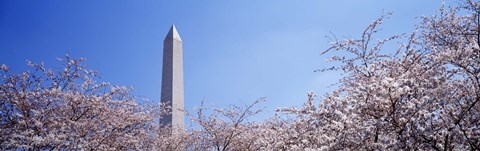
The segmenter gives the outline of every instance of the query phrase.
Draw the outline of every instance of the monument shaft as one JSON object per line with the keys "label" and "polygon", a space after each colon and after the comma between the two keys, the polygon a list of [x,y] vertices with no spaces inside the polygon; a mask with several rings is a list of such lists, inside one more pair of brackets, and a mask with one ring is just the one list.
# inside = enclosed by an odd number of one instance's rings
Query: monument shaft
{"label": "monument shaft", "polygon": [[182,42],[180,37],[174,25],[173,24],[164,40],[163,53],[162,83],[161,92],[161,102],[166,104],[167,106],[171,107],[168,114],[164,116],[161,121],[163,125],[172,126],[173,129],[184,130],[184,92],[183,69],[183,57]]}

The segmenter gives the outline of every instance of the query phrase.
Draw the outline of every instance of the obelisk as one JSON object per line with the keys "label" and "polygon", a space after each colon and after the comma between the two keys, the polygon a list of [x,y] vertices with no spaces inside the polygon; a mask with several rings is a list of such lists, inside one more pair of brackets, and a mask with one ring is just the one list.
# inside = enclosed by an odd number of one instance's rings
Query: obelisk
{"label": "obelisk", "polygon": [[161,122],[164,126],[172,126],[173,131],[184,131],[184,92],[183,69],[183,58],[182,41],[176,29],[175,25],[172,25],[169,31],[164,40],[163,53],[162,83],[161,92],[161,102],[165,104],[170,107],[169,111],[166,115],[162,117]]}

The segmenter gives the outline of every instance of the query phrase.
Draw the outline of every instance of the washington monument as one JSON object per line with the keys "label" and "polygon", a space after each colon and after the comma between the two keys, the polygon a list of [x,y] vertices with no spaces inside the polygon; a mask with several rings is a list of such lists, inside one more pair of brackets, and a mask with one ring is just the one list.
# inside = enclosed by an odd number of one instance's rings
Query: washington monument
{"label": "washington monument", "polygon": [[183,69],[183,57],[182,42],[180,37],[174,25],[172,25],[169,31],[164,40],[163,51],[162,83],[161,92],[161,102],[172,108],[170,108],[168,114],[163,116],[161,123],[166,126],[172,126],[174,131],[178,130],[183,131],[184,129],[184,92]]}

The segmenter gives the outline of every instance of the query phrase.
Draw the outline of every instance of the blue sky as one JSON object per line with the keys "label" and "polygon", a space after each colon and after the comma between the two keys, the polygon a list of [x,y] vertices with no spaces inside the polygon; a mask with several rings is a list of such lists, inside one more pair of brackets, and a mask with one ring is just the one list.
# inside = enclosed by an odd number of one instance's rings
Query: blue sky
{"label": "blue sky", "polygon": [[329,40],[324,36],[331,36],[332,32],[338,37],[358,37],[365,27],[385,11],[394,13],[385,23],[378,39],[391,34],[409,33],[418,21],[415,17],[425,15],[433,15],[442,3],[438,0],[394,0],[390,1],[370,0],[310,0],[298,1],[276,0],[260,0],[189,1],[143,0],[139,1],[127,0],[87,0],[81,1],[65,0],[59,1],[47,0],[39,1],[1,0],[0,5],[0,64],[5,64],[17,72],[26,69],[26,60],[43,62],[50,66],[58,66],[57,57],[61,58],[67,52],[74,57],[85,57],[90,68],[101,72],[102,80],[118,85],[134,86],[136,94],[154,100],[160,99],[162,51],[163,40],[171,25],[175,24],[183,41],[184,55],[185,101],[186,109],[191,109],[202,101],[220,106],[241,102],[250,102],[262,97],[267,97],[268,101],[262,104],[270,116],[276,107],[300,106],[305,102],[307,91],[322,94],[333,89],[329,85],[334,84],[340,75],[333,72],[318,73],[313,70],[333,65],[325,62],[327,56],[320,56],[320,52],[329,47]]}

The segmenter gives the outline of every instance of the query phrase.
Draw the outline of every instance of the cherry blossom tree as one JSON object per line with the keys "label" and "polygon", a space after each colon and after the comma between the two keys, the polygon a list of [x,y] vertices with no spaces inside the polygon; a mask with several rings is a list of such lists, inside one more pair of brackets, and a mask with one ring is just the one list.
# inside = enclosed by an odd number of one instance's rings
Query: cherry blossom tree
{"label": "cherry blossom tree", "polygon": [[11,73],[6,65],[1,65],[0,90],[0,111],[1,116],[0,123],[0,145],[3,150],[7,149],[15,150],[19,149],[30,150],[75,150],[79,149],[121,150],[162,147],[166,143],[158,142],[159,138],[171,138],[171,136],[162,136],[157,121],[163,109],[158,105],[147,101],[143,103],[138,102],[130,93],[131,89],[124,87],[111,85],[107,83],[96,83],[98,72],[87,69],[82,63],[84,59],[72,59],[67,55],[62,61],[64,68],[47,68],[42,64],[28,62],[29,66],[33,67],[33,71],[26,71],[19,74]]}
{"label": "cherry blossom tree", "polygon": [[[479,21],[480,3],[468,0],[455,7],[442,6],[437,15],[424,17],[418,25],[417,30],[408,35],[396,35],[380,40],[374,39],[375,34],[379,32],[379,26],[391,14],[385,14],[368,26],[359,39],[335,40],[324,53],[336,52],[330,60],[341,64],[320,71],[339,70],[344,72],[344,76],[341,80],[339,88],[323,97],[319,106],[312,105],[312,94],[303,108],[286,108],[279,111],[299,116],[289,122],[293,124],[282,124],[276,127],[274,132],[288,137],[277,142],[281,148],[291,149],[292,147],[343,150],[479,150],[480,144],[480,102],[480,43],[480,25]],[[383,47],[385,43],[391,41],[401,42],[399,48],[393,50],[389,47]]]}
{"label": "cherry blossom tree", "polygon": [[[226,108],[208,108],[203,106],[203,101],[201,106],[196,108],[197,113],[191,116],[192,121],[196,123],[200,126],[200,129],[194,131],[190,135],[195,137],[195,143],[190,146],[191,150],[216,150],[220,151],[233,150],[257,150],[259,149],[255,143],[259,135],[255,134],[261,129],[263,124],[258,122],[252,122],[247,119],[262,111],[253,107],[261,102],[266,100],[262,98],[257,100],[251,104],[247,105],[231,105]],[[208,113],[204,112],[207,110],[211,112]]]}

